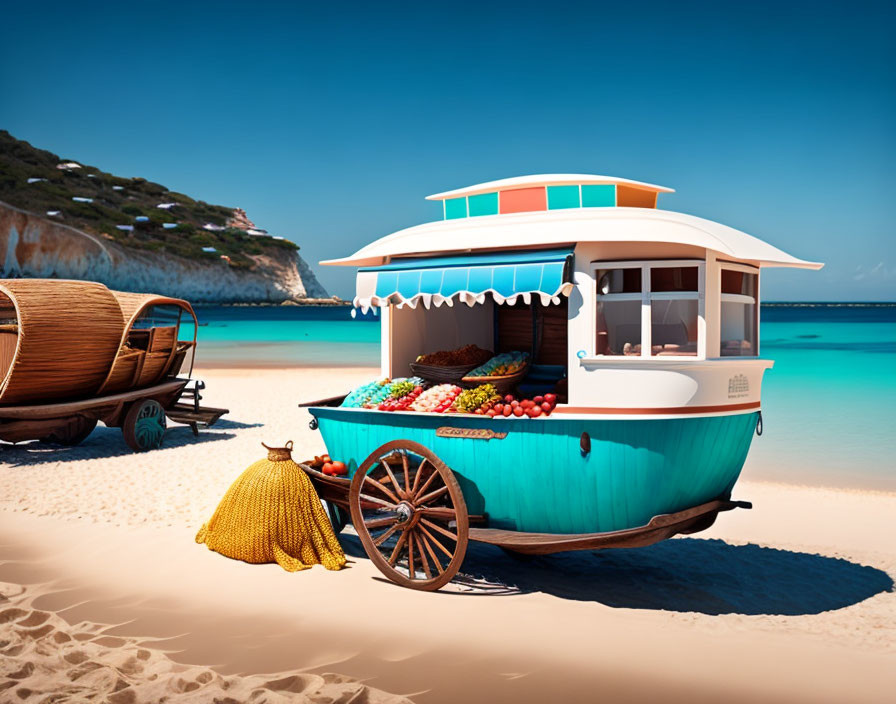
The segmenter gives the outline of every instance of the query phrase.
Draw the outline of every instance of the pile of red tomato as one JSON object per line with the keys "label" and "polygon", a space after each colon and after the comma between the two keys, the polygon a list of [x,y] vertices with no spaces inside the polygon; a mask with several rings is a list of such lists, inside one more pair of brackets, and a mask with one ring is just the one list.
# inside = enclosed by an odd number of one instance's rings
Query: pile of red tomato
{"label": "pile of red tomato", "polygon": [[491,417],[503,416],[508,417],[521,417],[536,418],[549,415],[555,408],[557,401],[556,394],[548,393],[543,396],[536,396],[531,399],[518,400],[511,394],[506,395],[502,402],[497,403],[483,414]]}

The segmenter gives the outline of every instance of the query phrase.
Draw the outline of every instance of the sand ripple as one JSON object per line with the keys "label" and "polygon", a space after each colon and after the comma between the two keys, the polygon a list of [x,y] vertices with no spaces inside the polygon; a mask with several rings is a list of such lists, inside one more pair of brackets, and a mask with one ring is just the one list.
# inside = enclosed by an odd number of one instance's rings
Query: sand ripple
{"label": "sand ripple", "polygon": [[33,703],[48,701],[105,702],[112,704],[134,704],[149,702],[240,704],[244,702],[330,704],[403,704],[411,700],[376,690],[341,675],[326,673],[321,675],[299,672],[224,676],[207,667],[183,665],[174,662],[161,650],[145,646],[146,639],[105,635],[110,625],[87,622],[70,624],[58,614],[33,607],[32,602],[44,592],[39,588],[0,583],[0,700]]}

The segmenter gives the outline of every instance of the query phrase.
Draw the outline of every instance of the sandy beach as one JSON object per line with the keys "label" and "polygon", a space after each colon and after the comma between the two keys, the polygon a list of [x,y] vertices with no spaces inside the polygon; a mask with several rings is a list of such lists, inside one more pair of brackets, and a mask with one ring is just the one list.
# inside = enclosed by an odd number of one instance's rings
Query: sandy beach
{"label": "sandy beach", "polygon": [[708,702],[890,702],[896,681],[896,542],[893,531],[896,494],[767,483],[752,480],[750,459],[734,497],[754,501],[754,510],[723,514],[709,531],[634,550],[563,554],[520,562],[491,547],[472,544],[459,580],[436,594],[403,590],[386,581],[367,559],[350,528],[340,537],[351,562],[341,573],[319,568],[291,574],[274,565],[250,565],[229,560],[194,543],[193,537],[239,472],[264,455],[260,443],[296,442],[296,459],[322,452],[323,444],[296,403],[342,392],[377,374],[371,369],[205,369],[198,374],[208,382],[205,403],[232,409],[218,425],[194,438],[187,427],[170,427],[162,450],[133,455],[115,429],[100,428],[78,448],[57,448],[31,443],[0,450],[0,701],[40,702],[50,692],[111,702],[178,701],[420,702]]}

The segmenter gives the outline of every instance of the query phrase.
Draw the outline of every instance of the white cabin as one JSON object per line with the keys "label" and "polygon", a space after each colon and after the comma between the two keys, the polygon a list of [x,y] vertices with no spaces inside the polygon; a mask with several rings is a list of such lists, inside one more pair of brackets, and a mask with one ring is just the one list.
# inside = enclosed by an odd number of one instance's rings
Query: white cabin
{"label": "white cabin", "polygon": [[506,179],[432,195],[428,199],[441,201],[443,219],[395,232],[364,247],[351,256],[321,264],[358,266],[356,307],[382,309],[382,374],[402,377],[419,354],[473,343],[489,349],[533,349],[536,363],[566,374],[569,400],[558,412],[627,416],[752,412],[759,408],[762,375],[773,363],[760,357],[759,331],[760,269],[768,267],[821,268],[822,264],[800,260],[746,233],[695,216],[657,209],[658,194],[674,192],[666,187],[614,177],[577,174],[553,174]]}

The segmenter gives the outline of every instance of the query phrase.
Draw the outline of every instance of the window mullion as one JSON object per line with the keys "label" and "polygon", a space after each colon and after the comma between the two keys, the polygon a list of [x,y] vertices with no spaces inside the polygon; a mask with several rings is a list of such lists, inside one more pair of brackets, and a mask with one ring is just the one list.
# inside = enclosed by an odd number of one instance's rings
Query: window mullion
{"label": "window mullion", "polygon": [[641,356],[646,358],[651,356],[651,344],[652,330],[650,296],[650,266],[643,263],[641,275],[641,292],[642,296],[641,315]]}
{"label": "window mullion", "polygon": [[698,265],[698,301],[697,342],[697,355],[701,360],[706,358],[707,343],[706,308],[706,267],[705,263]]}

